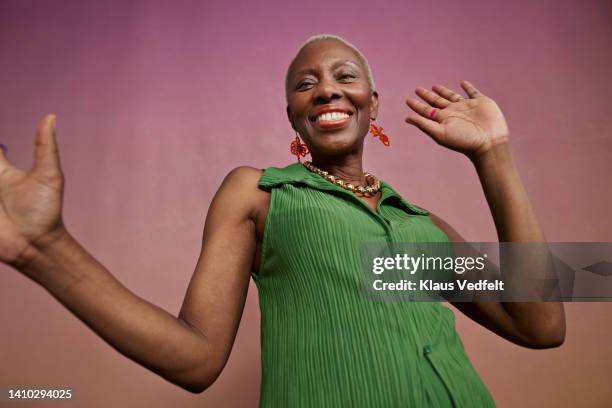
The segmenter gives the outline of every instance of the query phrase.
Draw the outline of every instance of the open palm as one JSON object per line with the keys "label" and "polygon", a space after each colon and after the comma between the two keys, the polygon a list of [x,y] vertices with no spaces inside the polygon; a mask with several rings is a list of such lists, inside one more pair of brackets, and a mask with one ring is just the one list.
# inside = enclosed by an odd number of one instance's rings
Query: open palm
{"label": "open palm", "polygon": [[432,88],[434,92],[418,87],[416,92],[427,104],[410,97],[405,103],[419,115],[410,115],[406,121],[415,125],[429,135],[439,144],[456,151],[463,153],[472,158],[485,152],[498,142],[507,140],[509,133],[506,121],[500,109],[494,100],[483,94],[468,81],[463,81],[461,85],[470,98],[466,99],[459,94],[443,86],[437,85]]}
{"label": "open palm", "polygon": [[37,128],[34,166],[29,172],[23,171],[13,166],[4,155],[0,152],[0,261],[9,264],[16,261],[26,248],[38,239],[43,237],[57,230],[64,228],[61,215],[64,178],[61,170],[58,150],[55,138],[55,115],[46,115],[39,123]]}

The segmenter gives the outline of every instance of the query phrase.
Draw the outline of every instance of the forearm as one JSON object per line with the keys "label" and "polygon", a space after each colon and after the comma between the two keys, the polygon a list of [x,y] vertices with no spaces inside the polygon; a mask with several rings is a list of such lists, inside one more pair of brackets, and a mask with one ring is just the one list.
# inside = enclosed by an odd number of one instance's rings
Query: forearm
{"label": "forearm", "polygon": [[195,331],[185,322],[135,295],[120,283],[107,269],[94,258],[66,231],[51,240],[29,248],[27,253],[13,266],[41,285],[81,320],[119,352],[175,384],[196,392],[210,371],[209,346],[203,334]]}
{"label": "forearm", "polygon": [[[540,227],[513,160],[511,149],[507,142],[493,147],[489,152],[472,161],[479,175],[483,190],[492,214],[500,242],[544,242],[545,238]],[[509,302],[501,304],[513,321],[518,330],[535,341],[544,344],[550,339],[553,344],[562,341],[565,331],[565,322],[563,304],[559,302]],[[543,258],[537,265],[531,265],[535,271],[546,262]]]}
{"label": "forearm", "polygon": [[543,242],[544,238],[515,165],[509,144],[505,143],[494,147],[487,153],[472,161],[477,172],[495,224],[500,242]]}

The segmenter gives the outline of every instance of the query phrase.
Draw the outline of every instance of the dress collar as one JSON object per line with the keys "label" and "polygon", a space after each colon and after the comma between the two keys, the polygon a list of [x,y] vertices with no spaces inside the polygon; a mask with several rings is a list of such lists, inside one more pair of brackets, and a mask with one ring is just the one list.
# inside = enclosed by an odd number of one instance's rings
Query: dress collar
{"label": "dress collar", "polygon": [[[293,184],[298,183],[302,183],[314,188],[322,190],[337,191],[357,197],[352,193],[330,182],[317,174],[313,173],[300,163],[293,163],[283,168],[271,167],[265,169],[259,181],[259,185],[265,187],[272,187],[288,183]],[[380,204],[387,200],[391,200],[399,204],[405,210],[409,212],[424,215],[429,215],[428,211],[420,208],[406,201],[398,192],[385,182],[380,180],[382,196],[380,200]]]}

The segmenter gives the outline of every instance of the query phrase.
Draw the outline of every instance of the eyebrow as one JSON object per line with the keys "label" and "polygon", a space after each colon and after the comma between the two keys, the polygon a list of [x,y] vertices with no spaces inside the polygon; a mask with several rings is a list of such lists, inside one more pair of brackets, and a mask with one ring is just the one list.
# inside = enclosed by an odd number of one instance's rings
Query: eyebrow
{"label": "eyebrow", "polygon": [[[338,60],[332,64],[332,69],[345,64],[353,65],[359,69],[359,65],[355,62],[351,60],[345,59],[340,59],[342,60]],[[292,75],[296,76],[308,73],[312,73],[316,71],[315,70],[311,68],[307,68],[296,72]]]}

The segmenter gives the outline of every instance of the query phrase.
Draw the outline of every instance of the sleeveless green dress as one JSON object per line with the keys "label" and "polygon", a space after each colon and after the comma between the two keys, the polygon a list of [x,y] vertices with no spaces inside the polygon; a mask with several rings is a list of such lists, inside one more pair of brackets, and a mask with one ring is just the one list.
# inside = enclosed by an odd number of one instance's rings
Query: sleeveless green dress
{"label": "sleeveless green dress", "polygon": [[438,302],[371,302],[364,298],[361,288],[363,278],[359,250],[360,242],[448,242],[447,235],[432,223],[427,212],[405,201],[390,185],[381,181],[382,196],[376,212],[357,196],[311,172],[299,162],[281,168],[272,167],[265,169],[259,181],[259,187],[272,193],[263,237],[260,268],[251,274],[258,289],[261,315],[262,380],[260,390],[260,407],[305,407],[312,408],[335,407],[495,407],[494,402],[466,355],[462,343],[455,330],[453,312]]}

